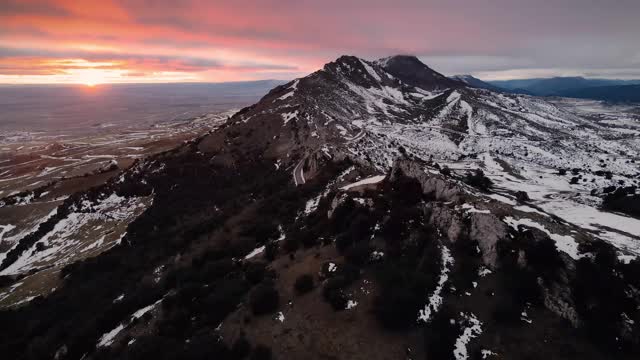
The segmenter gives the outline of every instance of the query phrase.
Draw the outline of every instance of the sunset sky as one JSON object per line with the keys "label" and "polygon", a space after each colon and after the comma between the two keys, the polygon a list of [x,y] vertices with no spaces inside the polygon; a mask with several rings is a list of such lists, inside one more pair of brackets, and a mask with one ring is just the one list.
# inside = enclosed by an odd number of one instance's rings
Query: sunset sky
{"label": "sunset sky", "polygon": [[351,54],[372,59],[399,53],[416,55],[433,68],[446,74],[470,73],[484,79],[497,79],[567,75],[616,78],[640,78],[640,0],[559,0],[549,1],[499,0],[438,1],[416,0],[340,0],[206,1],[42,0],[0,0],[0,83],[73,83],[229,81],[264,79],[291,79],[313,71],[342,54]]}

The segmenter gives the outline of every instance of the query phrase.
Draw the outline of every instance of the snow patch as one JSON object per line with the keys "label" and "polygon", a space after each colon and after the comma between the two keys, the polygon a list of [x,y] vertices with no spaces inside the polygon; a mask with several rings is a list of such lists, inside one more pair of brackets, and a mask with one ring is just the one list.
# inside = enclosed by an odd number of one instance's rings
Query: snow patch
{"label": "snow patch", "polygon": [[517,230],[519,225],[523,225],[529,227],[536,228],[544,232],[552,239],[556,242],[556,246],[559,250],[564,252],[576,260],[584,256],[579,254],[578,249],[578,244],[573,237],[566,235],[553,234],[542,225],[528,218],[515,219],[512,217],[505,217],[504,221],[513,228]]}
{"label": "snow patch", "polygon": [[438,311],[443,302],[443,299],[441,294],[445,284],[448,280],[448,276],[451,266],[453,266],[454,260],[449,250],[446,246],[442,245],[441,247],[442,267],[441,273],[438,282],[438,284],[425,307],[419,311],[418,321],[428,322],[433,314]]}
{"label": "snow patch", "polygon": [[372,184],[378,183],[384,180],[386,176],[384,175],[377,175],[379,176],[375,176],[367,178],[351,184],[341,187],[342,188],[340,189],[345,191],[351,189],[351,188],[363,185]]}
{"label": "snow patch", "polygon": [[457,340],[455,344],[453,353],[456,360],[464,360],[468,359],[468,355],[467,346],[472,339],[478,336],[482,333],[481,322],[473,314],[465,315],[464,313],[460,313],[466,323],[468,323],[468,326],[464,328],[463,332]]}

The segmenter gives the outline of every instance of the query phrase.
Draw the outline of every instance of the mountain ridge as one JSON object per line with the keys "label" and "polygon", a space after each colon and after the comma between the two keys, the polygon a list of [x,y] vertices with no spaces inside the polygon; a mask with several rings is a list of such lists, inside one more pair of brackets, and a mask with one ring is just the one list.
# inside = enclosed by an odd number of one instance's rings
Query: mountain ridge
{"label": "mountain ridge", "polygon": [[[598,211],[605,188],[635,197],[638,173],[634,162],[640,152],[634,121],[603,122],[546,99],[467,87],[434,71],[413,56],[373,62],[346,55],[311,74],[279,86],[214,129],[174,149],[136,162],[103,185],[73,195],[60,206],[54,219],[10,258],[12,267],[2,280],[10,287],[54,274],[56,287],[14,311],[0,311],[2,338],[2,353],[17,359],[87,359],[254,358],[349,357],[354,359],[484,357],[520,358],[569,353],[584,359],[631,358],[638,354],[640,296],[628,290],[637,283],[640,267],[634,218]],[[97,218],[116,201],[134,202],[148,200],[117,244],[92,257],[68,264],[62,251],[46,266],[27,266],[71,239],[65,226],[87,214]]]}
{"label": "mountain ridge", "polygon": [[541,78],[510,80],[488,81],[493,85],[510,90],[525,90],[533,95],[544,96],[561,96],[563,92],[578,91],[578,89],[587,89],[593,87],[623,85],[631,85],[639,83],[640,80],[595,79],[578,76],[576,77],[563,77]]}

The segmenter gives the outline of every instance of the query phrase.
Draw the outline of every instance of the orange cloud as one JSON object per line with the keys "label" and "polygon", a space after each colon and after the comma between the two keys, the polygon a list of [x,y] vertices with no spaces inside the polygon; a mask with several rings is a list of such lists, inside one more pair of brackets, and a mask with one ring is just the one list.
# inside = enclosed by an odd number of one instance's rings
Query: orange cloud
{"label": "orange cloud", "polygon": [[[54,82],[60,79],[46,77],[49,72],[69,72],[68,67],[53,68],[43,64],[48,59],[118,60],[125,81],[159,81],[156,72],[179,73],[195,81],[219,81],[223,79],[258,79],[268,77],[286,79],[318,69],[323,63],[345,53],[372,58],[397,53],[411,53],[425,57],[443,57],[461,56],[465,59],[494,57],[507,58],[527,58],[528,62],[547,65],[554,62],[565,66],[583,62],[585,67],[608,63],[620,67],[631,67],[624,59],[633,59],[637,48],[638,23],[635,15],[640,5],[612,6],[592,11],[578,4],[581,0],[562,0],[564,6],[520,0],[496,0],[491,2],[460,0],[443,1],[431,0],[335,0],[313,1],[285,0],[186,0],[182,1],[160,0],[3,0],[0,4],[0,52],[25,52],[32,59],[5,55],[0,73],[0,81],[25,81],[26,76],[40,76],[40,82]],[[607,50],[575,59],[582,49],[591,49],[593,38],[612,39]],[[7,78],[22,72],[23,78]],[[559,33],[565,38],[559,45]],[[506,65],[501,70],[511,69]]]}

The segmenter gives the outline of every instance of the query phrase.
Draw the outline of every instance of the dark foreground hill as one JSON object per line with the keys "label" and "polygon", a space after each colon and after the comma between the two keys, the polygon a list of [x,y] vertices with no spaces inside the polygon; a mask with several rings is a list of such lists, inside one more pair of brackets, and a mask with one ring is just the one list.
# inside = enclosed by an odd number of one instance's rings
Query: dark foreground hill
{"label": "dark foreground hill", "polygon": [[[608,174],[596,175],[591,156],[620,148],[635,156],[624,136],[537,99],[470,88],[446,78],[410,56],[372,62],[346,55],[308,76],[277,87],[258,102],[234,115],[220,128],[168,152],[148,157],[102,185],[67,198],[47,224],[24,240],[2,264],[3,269],[17,269],[1,279],[9,287],[50,270],[62,280],[57,288],[20,306],[0,311],[0,354],[9,359],[407,359],[535,359],[539,358],[636,359],[640,353],[640,265],[632,247],[624,247],[610,239],[627,239],[620,232],[576,224],[546,211],[545,205],[554,199],[536,188],[543,177],[579,193],[621,180],[628,185],[636,181],[633,163],[607,159]],[[21,264],[49,249],[51,234],[72,218],[103,212],[103,204],[113,199],[151,198],[153,202],[131,223],[119,244],[98,255],[60,267],[64,260],[20,273]],[[562,196],[554,205],[591,206]],[[576,182],[566,178],[566,168],[575,173]],[[571,134],[578,125],[584,134]]]}

